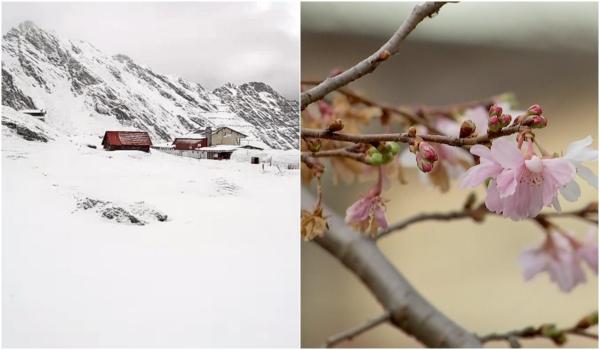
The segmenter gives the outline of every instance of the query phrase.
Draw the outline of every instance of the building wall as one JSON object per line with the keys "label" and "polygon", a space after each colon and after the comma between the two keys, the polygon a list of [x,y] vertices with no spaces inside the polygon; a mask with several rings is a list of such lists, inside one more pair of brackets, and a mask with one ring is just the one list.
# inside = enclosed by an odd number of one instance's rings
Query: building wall
{"label": "building wall", "polygon": [[199,147],[204,147],[208,146],[208,142],[207,139],[203,139],[194,141],[188,140],[176,139],[174,143],[175,143],[175,149],[180,150],[191,150],[195,149]]}
{"label": "building wall", "polygon": [[241,139],[245,137],[245,136],[233,130],[226,128],[222,128],[212,134],[212,145],[239,145]]}

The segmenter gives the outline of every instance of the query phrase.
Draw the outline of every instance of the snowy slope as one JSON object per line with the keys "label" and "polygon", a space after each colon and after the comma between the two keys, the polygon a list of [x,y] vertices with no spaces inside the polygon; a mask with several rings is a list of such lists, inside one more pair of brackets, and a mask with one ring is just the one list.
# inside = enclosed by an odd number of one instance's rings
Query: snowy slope
{"label": "snowy slope", "polygon": [[[45,124],[4,106],[2,134],[3,346],[11,347],[299,347],[300,313],[299,243],[297,237],[299,202],[299,170],[280,171],[274,167],[263,168],[246,162],[201,160],[174,156],[155,151],[148,154],[134,151],[108,152],[86,146],[91,137],[83,135],[66,135]],[[46,142],[39,140],[28,141],[6,122],[48,138]],[[119,220],[113,216],[117,207],[144,222]]]}
{"label": "snowy slope", "polygon": [[[278,135],[293,149],[298,149],[299,121],[293,118],[284,119],[277,117],[280,115],[292,115],[300,109],[297,101],[291,101],[282,97],[269,86],[260,82],[251,82],[237,86],[230,84],[214,90],[213,93],[219,96],[229,107],[234,113],[250,123],[254,125],[263,125],[262,132],[266,135]],[[262,140],[268,144],[273,142],[268,136]]]}
{"label": "snowy slope", "polygon": [[[125,55],[108,56],[87,42],[66,40],[39,28],[31,22],[25,22],[10,30],[3,38],[2,83],[2,104],[18,109],[31,108],[43,108],[48,111],[47,122],[54,127],[71,135],[100,135],[107,129],[136,129],[149,131],[156,143],[167,141],[201,127],[231,124],[244,130],[250,137],[264,142],[274,148],[285,149],[298,148],[299,124],[297,102],[288,101],[263,83],[251,83],[236,87],[229,84],[212,92],[205,89],[199,84],[174,77],[157,73],[148,68],[138,64]],[[228,93],[229,89],[237,90],[235,95]]]}

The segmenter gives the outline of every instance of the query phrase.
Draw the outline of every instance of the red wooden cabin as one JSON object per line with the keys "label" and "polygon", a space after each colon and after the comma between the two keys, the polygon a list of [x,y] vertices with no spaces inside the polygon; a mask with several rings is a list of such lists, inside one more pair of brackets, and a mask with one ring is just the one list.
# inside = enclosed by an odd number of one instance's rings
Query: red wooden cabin
{"label": "red wooden cabin", "polygon": [[200,138],[187,138],[181,137],[183,138],[175,138],[173,145],[174,145],[176,150],[192,150],[203,147],[207,147],[208,145],[208,141],[206,137]]}
{"label": "red wooden cabin", "polygon": [[137,150],[147,152],[149,152],[152,144],[149,134],[147,132],[139,131],[106,131],[102,141],[105,150],[111,151],[118,150]]}

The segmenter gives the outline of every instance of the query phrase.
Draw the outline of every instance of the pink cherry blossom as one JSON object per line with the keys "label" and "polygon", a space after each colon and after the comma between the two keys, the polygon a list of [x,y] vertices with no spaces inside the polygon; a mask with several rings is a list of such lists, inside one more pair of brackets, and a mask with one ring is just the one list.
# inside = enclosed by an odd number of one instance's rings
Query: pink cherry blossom
{"label": "pink cherry blossom", "polygon": [[533,150],[533,146],[531,141],[526,142],[526,150],[523,154],[515,143],[505,138],[493,140],[491,150],[481,145],[472,146],[471,152],[480,157],[480,164],[472,167],[463,175],[460,186],[463,188],[476,186],[491,178],[487,191],[485,203],[489,210],[517,220],[538,215],[544,206],[549,206],[553,203],[559,189],[572,181],[575,175],[575,167],[567,160],[560,158],[540,158]]}
{"label": "pink cherry blossom", "polygon": [[385,205],[381,195],[383,180],[383,172],[379,166],[379,177],[376,185],[363,197],[358,200],[347,209],[345,219],[346,223],[351,225],[363,232],[369,231],[372,235],[376,234],[378,228],[387,229],[388,225],[385,215]]}
{"label": "pink cherry blossom", "polygon": [[549,274],[551,280],[558,285],[562,292],[570,292],[577,284],[586,282],[585,275],[580,265],[580,261],[569,239],[562,234],[557,232],[551,231],[546,235],[546,239],[541,246],[524,251],[519,258],[519,262],[523,269],[523,277],[528,281],[538,274],[545,271]]}
{"label": "pink cherry blossom", "polygon": [[584,242],[574,242],[577,256],[583,261],[597,274],[598,272],[598,246],[597,231],[596,227],[592,227],[588,233],[586,238]]}
{"label": "pink cherry blossom", "polygon": [[547,234],[545,240],[541,246],[524,251],[519,258],[520,263],[523,269],[523,275],[526,280],[530,280],[536,275],[544,271],[548,272],[552,281],[558,284],[558,285],[563,292],[570,292],[577,284],[586,282],[585,274],[581,266],[582,262],[586,263],[593,272],[597,274],[598,249],[597,240],[597,231],[595,227],[590,230],[585,241],[581,242],[575,238],[572,234],[551,228]]}

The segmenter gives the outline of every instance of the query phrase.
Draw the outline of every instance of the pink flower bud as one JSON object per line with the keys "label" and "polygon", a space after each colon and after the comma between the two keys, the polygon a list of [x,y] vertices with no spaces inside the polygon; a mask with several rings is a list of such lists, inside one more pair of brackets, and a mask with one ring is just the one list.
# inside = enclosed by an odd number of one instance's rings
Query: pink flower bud
{"label": "pink flower bud", "polygon": [[532,115],[525,117],[525,118],[522,123],[522,125],[528,126],[532,128],[543,128],[547,126],[547,119],[544,117],[540,115]]}
{"label": "pink flower bud", "polygon": [[492,132],[496,132],[500,131],[503,127],[500,117],[496,115],[493,115],[488,118],[488,130]]}
{"label": "pink flower bud", "polygon": [[424,159],[418,154],[417,153],[416,160],[417,166],[419,169],[425,173],[428,173],[432,171],[433,169],[434,163],[425,159]]}
{"label": "pink flower bud", "polygon": [[531,106],[530,106],[527,111],[529,115],[540,115],[544,112],[543,111],[540,105],[535,104]]}
{"label": "pink flower bud", "polygon": [[506,114],[502,114],[500,117],[500,123],[501,123],[503,127],[505,127],[509,125],[512,119],[512,117],[510,115]]}
{"label": "pink flower bud", "polygon": [[424,141],[420,141],[418,145],[417,155],[426,160],[430,162],[434,162],[438,160],[438,157],[436,149],[431,145]]}
{"label": "pink flower bud", "polygon": [[500,116],[502,113],[502,109],[500,106],[496,105],[492,105],[489,110],[489,116]]}

